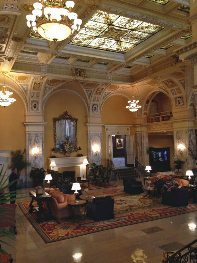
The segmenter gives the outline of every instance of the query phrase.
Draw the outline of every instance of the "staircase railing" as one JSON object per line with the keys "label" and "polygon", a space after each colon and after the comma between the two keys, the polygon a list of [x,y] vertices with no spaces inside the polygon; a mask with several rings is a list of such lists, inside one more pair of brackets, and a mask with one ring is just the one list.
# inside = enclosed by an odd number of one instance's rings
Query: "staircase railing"
{"label": "staircase railing", "polygon": [[184,247],[172,254],[172,252],[167,252],[163,261],[163,263],[197,263],[197,239],[194,240],[194,241],[190,243],[186,246]]}

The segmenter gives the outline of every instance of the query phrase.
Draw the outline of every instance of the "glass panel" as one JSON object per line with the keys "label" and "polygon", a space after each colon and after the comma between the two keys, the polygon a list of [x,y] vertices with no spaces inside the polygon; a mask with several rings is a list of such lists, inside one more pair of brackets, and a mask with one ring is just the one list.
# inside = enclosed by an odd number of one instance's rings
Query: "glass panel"
{"label": "glass panel", "polygon": [[162,29],[161,26],[148,23],[142,21],[129,18],[121,16],[114,14],[109,14],[106,12],[98,10],[92,17],[84,26],[71,42],[73,44],[94,48],[114,51],[119,52],[125,52],[142,42],[153,35],[155,33]]}

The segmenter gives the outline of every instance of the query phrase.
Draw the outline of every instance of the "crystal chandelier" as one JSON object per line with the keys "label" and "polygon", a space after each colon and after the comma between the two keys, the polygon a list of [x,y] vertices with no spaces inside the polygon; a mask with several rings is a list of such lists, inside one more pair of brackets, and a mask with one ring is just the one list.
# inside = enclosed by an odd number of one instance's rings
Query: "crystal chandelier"
{"label": "crystal chandelier", "polygon": [[3,86],[3,88],[0,92],[0,106],[5,107],[10,105],[16,101],[16,99],[14,98],[9,97],[13,94],[13,92],[6,90],[5,91],[5,86]]}
{"label": "crystal chandelier", "polygon": [[137,100],[133,99],[132,101],[130,100],[128,101],[129,105],[125,107],[128,109],[130,110],[128,111],[134,112],[139,111],[137,110],[141,108],[141,105],[137,104],[139,103],[139,100]]}
{"label": "crystal chandelier", "polygon": [[79,30],[82,23],[82,20],[78,18],[78,15],[71,10],[75,5],[74,1],[52,0],[40,0],[34,3],[32,13],[26,16],[27,22],[27,26],[33,30],[33,31],[38,32],[40,36],[47,40],[52,41],[62,41],[70,36],[75,30]]}

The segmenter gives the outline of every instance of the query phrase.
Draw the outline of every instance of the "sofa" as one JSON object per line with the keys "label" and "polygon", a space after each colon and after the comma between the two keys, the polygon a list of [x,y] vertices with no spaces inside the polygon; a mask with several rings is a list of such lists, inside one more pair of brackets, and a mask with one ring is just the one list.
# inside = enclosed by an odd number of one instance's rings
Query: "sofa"
{"label": "sofa", "polygon": [[74,194],[65,194],[58,189],[56,188],[49,188],[44,190],[51,195],[51,198],[48,203],[51,215],[59,222],[64,218],[68,218],[72,216],[72,212],[70,208],[69,204],[74,202],[76,198]]}
{"label": "sofa", "polygon": [[123,180],[124,192],[131,194],[139,194],[143,192],[143,186],[141,181],[137,181],[135,177],[124,177]]}
{"label": "sofa", "polygon": [[102,220],[106,220],[114,218],[114,200],[112,197],[108,196],[104,197],[95,197],[90,200],[89,201],[87,205],[87,216],[92,219],[96,221]]}

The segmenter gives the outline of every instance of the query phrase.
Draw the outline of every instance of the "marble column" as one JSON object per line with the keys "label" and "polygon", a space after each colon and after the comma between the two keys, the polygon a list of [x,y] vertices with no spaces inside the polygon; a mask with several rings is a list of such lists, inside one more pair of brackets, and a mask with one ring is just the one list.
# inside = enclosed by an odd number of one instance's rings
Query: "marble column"
{"label": "marble column", "polygon": [[[26,118],[26,122],[24,123],[26,131],[26,157],[30,164],[29,168],[27,169],[29,170],[27,174],[29,174],[30,171],[32,167],[37,168],[43,168],[44,166],[44,124],[43,120],[42,115],[27,115]],[[27,185],[30,181],[30,179],[27,175]]]}
{"label": "marble column", "polygon": [[140,126],[136,128],[136,157],[138,161],[139,162],[143,165],[145,166],[149,164],[149,160],[148,149],[149,145],[148,144],[148,136],[147,127],[145,126]]}

